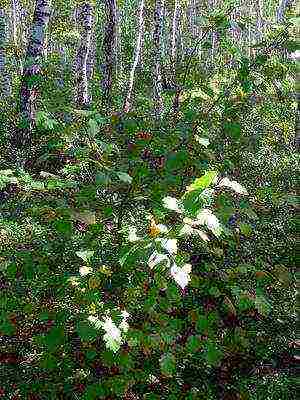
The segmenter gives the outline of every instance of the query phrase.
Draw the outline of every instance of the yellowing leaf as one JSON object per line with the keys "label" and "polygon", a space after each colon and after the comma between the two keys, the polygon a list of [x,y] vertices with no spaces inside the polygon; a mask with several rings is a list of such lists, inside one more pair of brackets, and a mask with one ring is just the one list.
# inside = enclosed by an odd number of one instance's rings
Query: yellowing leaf
{"label": "yellowing leaf", "polygon": [[104,265],[103,265],[99,267],[98,271],[107,276],[111,276],[112,274],[112,270],[108,267]]}
{"label": "yellowing leaf", "polygon": [[149,234],[151,237],[155,237],[159,235],[161,231],[161,230],[157,224],[156,223],[153,217],[151,217],[150,220]]}
{"label": "yellowing leaf", "polygon": [[91,315],[96,314],[97,309],[95,303],[92,303],[90,306],[89,311]]}
{"label": "yellowing leaf", "polygon": [[95,277],[91,277],[89,280],[88,285],[89,283],[89,288],[91,289],[95,289],[99,287],[100,285],[100,284],[99,280]]}
{"label": "yellowing leaf", "polygon": [[80,212],[73,211],[71,214],[71,215],[75,220],[79,221],[88,225],[91,225],[96,223],[96,217],[95,212],[88,211],[84,211]]}
{"label": "yellowing leaf", "polygon": [[224,298],[224,302],[228,307],[229,311],[234,315],[236,315],[236,310],[234,305],[230,299],[229,297],[225,296]]}

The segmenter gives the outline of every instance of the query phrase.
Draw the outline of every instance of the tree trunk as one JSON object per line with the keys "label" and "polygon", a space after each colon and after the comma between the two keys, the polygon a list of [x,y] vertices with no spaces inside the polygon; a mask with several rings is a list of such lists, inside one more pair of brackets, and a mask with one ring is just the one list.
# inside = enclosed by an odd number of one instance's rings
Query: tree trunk
{"label": "tree trunk", "polygon": [[153,74],[154,82],[154,106],[155,116],[159,119],[163,111],[162,86],[161,60],[162,36],[163,14],[164,0],[156,0],[154,15],[154,27],[153,40],[154,50],[153,54],[154,58],[154,69]]}
{"label": "tree trunk", "polygon": [[0,8],[0,99],[4,99],[10,95],[10,81],[6,68],[6,18],[5,13],[3,8]]}
{"label": "tree trunk", "polygon": [[49,0],[37,0],[32,25],[31,32],[26,54],[24,72],[22,77],[20,94],[21,127],[16,134],[17,136],[15,142],[18,147],[27,146],[31,143],[32,137],[32,131],[35,123],[36,103],[39,85],[38,83],[42,71],[40,61],[43,51],[46,29],[49,19]]}
{"label": "tree trunk", "polygon": [[81,25],[82,29],[81,42],[78,50],[77,59],[78,64],[77,67],[77,84],[76,103],[78,107],[89,107],[91,102],[91,98],[89,92],[88,65],[91,47],[91,42],[93,19],[93,6],[89,3],[84,3],[80,9],[79,14],[80,12],[79,18]]}
{"label": "tree trunk", "polygon": [[175,64],[176,60],[176,54],[177,44],[176,42],[178,30],[178,25],[180,9],[180,4],[179,0],[175,0],[174,10],[173,14],[172,27],[171,49],[171,62]]}
{"label": "tree trunk", "polygon": [[112,99],[111,93],[115,74],[116,70],[116,63],[117,41],[117,5],[116,0],[105,0],[104,3],[105,3],[106,23],[104,36],[103,43],[103,53],[104,57],[103,72],[102,87],[105,101],[107,105],[111,105]]}
{"label": "tree trunk", "polygon": [[278,24],[282,24],[284,22],[285,18],[285,14],[288,8],[292,5],[293,1],[291,0],[280,0],[277,10],[276,15],[276,21]]}
{"label": "tree trunk", "polygon": [[[263,10],[263,4],[262,0],[255,0],[254,4],[254,8],[256,19],[256,29],[253,38],[255,42],[259,42],[262,40],[264,32]],[[251,56],[255,56],[256,55],[256,51],[255,49],[251,49]]]}
{"label": "tree trunk", "polygon": [[136,45],[135,50],[135,55],[133,64],[132,68],[130,72],[129,82],[127,94],[124,104],[123,108],[126,113],[130,110],[131,106],[131,101],[134,82],[135,73],[138,63],[140,59],[144,32],[144,9],[145,1],[141,0],[140,3],[139,15],[138,24],[138,33]]}
{"label": "tree trunk", "polygon": [[197,41],[197,31],[195,23],[196,17],[196,4],[195,0],[190,0],[189,5],[186,12],[187,16],[188,26],[190,36],[190,40],[189,47],[192,48],[193,48],[193,46],[196,39]]}
{"label": "tree trunk", "polygon": [[12,37],[14,45],[16,45],[17,41],[17,22],[18,24],[17,17],[17,5],[16,0],[12,0],[11,7],[11,21]]}
{"label": "tree trunk", "polygon": [[15,57],[16,57],[15,61],[19,66],[19,70],[18,72],[21,76],[23,73],[23,68],[22,57],[20,57],[20,53],[19,48],[20,50],[22,44],[18,43],[18,31],[17,27],[21,25],[22,23],[20,16],[20,4],[18,4],[17,0],[12,0],[11,5],[11,32],[12,40],[15,52]]}

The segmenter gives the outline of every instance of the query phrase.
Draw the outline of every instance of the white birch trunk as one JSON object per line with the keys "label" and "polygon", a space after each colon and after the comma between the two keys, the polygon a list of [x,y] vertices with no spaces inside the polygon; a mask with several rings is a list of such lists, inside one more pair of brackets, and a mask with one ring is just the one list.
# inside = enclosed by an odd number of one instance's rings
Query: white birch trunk
{"label": "white birch trunk", "polygon": [[154,106],[155,116],[159,119],[163,111],[162,86],[161,61],[161,54],[162,34],[163,14],[163,10],[164,4],[163,0],[156,0],[154,15],[154,31],[153,35],[154,53],[154,71],[153,75],[154,81]]}
{"label": "white birch trunk", "polygon": [[144,33],[144,12],[145,0],[140,0],[139,14],[138,23],[138,32],[135,50],[135,54],[133,64],[130,73],[128,89],[124,104],[124,112],[127,112],[126,113],[130,110],[131,106],[132,93],[134,84],[135,72],[139,62],[141,54],[141,51]]}
{"label": "white birch trunk", "polygon": [[[259,42],[263,39],[264,31],[263,9],[263,1],[261,0],[255,0],[253,7],[254,7],[254,11],[256,19],[256,28],[255,32],[253,36],[253,42]],[[256,54],[256,49],[252,49],[251,54],[254,57]]]}
{"label": "white birch trunk", "polygon": [[178,27],[179,16],[180,10],[180,4],[179,0],[175,0],[174,10],[173,15],[172,24],[172,28],[171,47],[171,59],[174,64],[176,60],[177,41]]}
{"label": "white birch trunk", "polygon": [[17,26],[18,22],[17,17],[17,5],[16,0],[12,0],[11,7],[11,17],[12,35],[12,39],[15,46],[17,43]]}
{"label": "white birch trunk", "polygon": [[78,63],[77,78],[77,87],[76,100],[77,106],[82,107],[88,107],[91,102],[91,98],[89,92],[88,65],[91,47],[92,28],[93,22],[93,6],[89,3],[84,3],[80,10],[80,21],[82,29],[81,43],[78,50],[77,59]]}
{"label": "white birch trunk", "polygon": [[6,67],[6,16],[3,8],[0,8],[0,99],[4,99],[10,95],[10,81]]}
{"label": "white birch trunk", "polygon": [[276,13],[276,21],[278,24],[282,24],[285,20],[285,14],[288,7],[292,5],[292,0],[280,0]]}
{"label": "white birch trunk", "polygon": [[38,81],[42,71],[40,60],[43,54],[43,50],[45,39],[46,29],[48,24],[50,12],[48,0],[36,0],[33,20],[30,37],[27,48],[25,66],[21,84],[20,94],[21,100],[21,112],[22,126],[17,134],[16,141],[16,145],[20,147],[30,145],[32,130],[35,124],[36,104],[39,86]]}
{"label": "white birch trunk", "polygon": [[19,43],[18,32],[18,27],[22,24],[20,12],[20,5],[17,0],[12,0],[11,5],[11,25],[12,41],[15,49],[15,53],[17,56],[15,61],[19,68],[19,74],[22,75],[23,73],[23,64],[21,55],[19,51],[23,44]]}

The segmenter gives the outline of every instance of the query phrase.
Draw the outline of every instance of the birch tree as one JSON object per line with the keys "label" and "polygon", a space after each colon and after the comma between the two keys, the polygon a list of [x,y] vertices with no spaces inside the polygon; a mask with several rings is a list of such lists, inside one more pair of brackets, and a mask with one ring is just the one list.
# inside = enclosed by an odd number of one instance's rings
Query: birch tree
{"label": "birch tree", "polygon": [[103,71],[102,87],[105,100],[107,104],[111,104],[111,94],[113,83],[114,76],[116,71],[116,64],[117,42],[117,5],[116,0],[104,0],[106,17],[105,30],[103,42],[103,54],[104,58]]}
{"label": "birch tree", "polygon": [[9,78],[6,67],[6,17],[5,12],[3,8],[0,8],[0,99],[9,96],[10,92],[10,87]]}
{"label": "birch tree", "polygon": [[284,22],[285,18],[285,14],[288,8],[292,5],[293,1],[291,0],[280,0],[276,13],[276,21],[278,24],[282,24]]}
{"label": "birch tree", "polygon": [[138,21],[138,32],[136,44],[135,48],[135,52],[133,64],[130,73],[128,88],[127,93],[125,100],[123,110],[124,108],[124,112],[128,112],[130,110],[131,106],[132,93],[134,84],[135,73],[140,59],[144,33],[144,12],[145,2],[144,0],[140,0],[139,14]]}
{"label": "birch tree", "polygon": [[163,0],[156,0],[155,8],[154,13],[154,27],[153,38],[154,52],[153,56],[154,62],[154,69],[153,74],[154,82],[154,106],[155,116],[159,119],[163,111],[162,86],[161,61],[162,34],[163,12],[163,8],[164,4]]}
{"label": "birch tree", "polygon": [[93,8],[91,4],[87,2],[82,5],[79,11],[79,21],[82,29],[81,40],[77,55],[77,78],[76,76],[77,84],[75,100],[78,107],[87,107],[90,105],[91,99],[89,91],[88,67],[90,52],[91,54],[91,42],[93,22]]}
{"label": "birch tree", "polygon": [[20,16],[20,5],[18,1],[19,0],[12,0],[11,3],[11,9],[10,7],[11,15],[11,33],[12,41],[16,57],[15,63],[20,66],[19,67],[18,73],[23,74],[23,63],[20,50],[23,44],[19,43],[18,32],[19,29],[22,28],[22,22]]}
{"label": "birch tree", "polygon": [[172,26],[171,45],[171,62],[175,63],[176,59],[176,48],[177,50],[176,42],[178,30],[178,26],[180,11],[180,4],[179,0],[175,0],[173,16],[172,22]]}
{"label": "birch tree", "polygon": [[43,52],[45,37],[45,35],[50,13],[48,0],[36,0],[35,8],[30,36],[26,54],[24,70],[21,83],[20,96],[21,128],[17,131],[15,141],[17,146],[21,147],[29,145],[31,141],[32,130],[35,122],[36,104],[38,95],[39,83],[42,71],[41,63],[41,59]]}

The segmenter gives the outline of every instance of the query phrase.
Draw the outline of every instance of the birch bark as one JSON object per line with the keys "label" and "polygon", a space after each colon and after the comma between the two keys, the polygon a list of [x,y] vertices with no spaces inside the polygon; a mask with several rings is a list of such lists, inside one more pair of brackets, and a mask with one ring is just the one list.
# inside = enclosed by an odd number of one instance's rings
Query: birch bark
{"label": "birch bark", "polygon": [[22,46],[22,43],[19,43],[18,32],[18,27],[22,26],[22,22],[20,6],[19,2],[16,0],[12,0],[11,5],[11,23],[12,41],[14,46],[16,59],[15,61],[19,68],[18,73],[23,76],[23,64],[20,50]]}
{"label": "birch bark", "polygon": [[278,24],[282,24],[284,22],[285,18],[285,14],[288,8],[292,5],[293,1],[294,0],[280,0],[276,13],[276,21]]}
{"label": "birch bark", "polygon": [[28,44],[25,60],[24,72],[22,77],[20,93],[21,129],[16,134],[16,145],[19,147],[25,147],[31,143],[31,136],[35,121],[36,107],[36,103],[38,95],[39,84],[38,84],[42,70],[40,60],[42,56],[45,38],[46,29],[49,19],[50,10],[49,9],[49,0],[38,0],[36,1],[30,37]]}
{"label": "birch bark", "polygon": [[77,106],[82,107],[88,107],[91,102],[91,97],[89,91],[88,66],[89,59],[91,47],[91,41],[93,21],[93,6],[89,3],[84,3],[80,10],[79,19],[81,26],[82,30],[81,41],[78,51],[77,56],[78,67],[77,72],[77,91],[75,99]]}
{"label": "birch bark", "polygon": [[154,55],[154,71],[153,75],[154,81],[154,106],[155,116],[159,119],[163,111],[162,86],[161,60],[162,36],[163,14],[164,0],[156,0],[154,15],[154,31],[153,35]]}
{"label": "birch bark", "polygon": [[6,67],[6,16],[3,8],[0,8],[0,99],[3,98],[3,99],[9,96],[10,94],[10,81]]}
{"label": "birch bark", "polygon": [[136,44],[135,49],[135,54],[133,64],[130,73],[128,89],[123,108],[126,113],[130,110],[131,106],[132,93],[134,84],[135,72],[138,65],[140,59],[144,33],[144,11],[145,1],[141,0],[140,3],[138,23],[138,32]]}
{"label": "birch bark", "polygon": [[176,54],[177,46],[176,42],[178,30],[178,25],[180,9],[180,4],[179,0],[175,0],[174,10],[173,14],[172,27],[171,48],[171,59],[174,64],[176,60]]}

